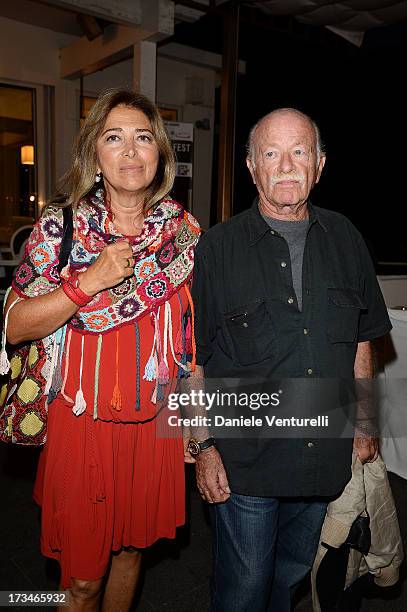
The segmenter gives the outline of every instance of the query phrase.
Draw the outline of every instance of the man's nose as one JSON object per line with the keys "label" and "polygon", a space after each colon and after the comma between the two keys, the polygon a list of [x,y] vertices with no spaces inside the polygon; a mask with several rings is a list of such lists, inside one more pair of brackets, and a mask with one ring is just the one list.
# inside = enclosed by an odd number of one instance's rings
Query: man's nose
{"label": "man's nose", "polygon": [[280,157],[280,170],[285,173],[287,173],[293,170],[294,166],[293,161],[291,155],[287,152],[283,152]]}

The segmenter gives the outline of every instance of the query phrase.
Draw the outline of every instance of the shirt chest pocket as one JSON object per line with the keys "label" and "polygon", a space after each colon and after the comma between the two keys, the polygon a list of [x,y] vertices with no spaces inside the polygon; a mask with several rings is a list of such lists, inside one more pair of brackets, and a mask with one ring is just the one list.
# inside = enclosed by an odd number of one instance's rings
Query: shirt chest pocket
{"label": "shirt chest pocket", "polygon": [[366,304],[358,290],[350,289],[327,288],[328,298],[327,334],[331,343],[352,343],[356,341],[360,314],[361,311],[366,309]]}
{"label": "shirt chest pocket", "polygon": [[274,325],[272,321],[271,310],[270,304],[265,300],[256,300],[245,305],[233,311],[224,314],[224,329],[227,342],[234,360],[239,365],[249,365],[254,364],[275,356],[277,340]]}

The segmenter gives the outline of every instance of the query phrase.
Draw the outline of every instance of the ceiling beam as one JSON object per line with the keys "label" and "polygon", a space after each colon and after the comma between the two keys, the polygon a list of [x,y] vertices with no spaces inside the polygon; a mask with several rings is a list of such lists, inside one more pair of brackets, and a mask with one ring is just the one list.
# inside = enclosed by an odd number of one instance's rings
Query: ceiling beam
{"label": "ceiling beam", "polygon": [[142,4],[143,0],[42,0],[43,3],[65,9],[77,13],[81,13],[106,20],[107,21],[124,25],[140,25],[142,20]]}
{"label": "ceiling beam", "polygon": [[112,24],[105,29],[102,35],[90,42],[86,37],[83,37],[60,50],[60,70],[61,78],[73,79],[88,75],[131,57],[133,52],[133,46],[148,36],[149,32],[141,28],[135,28],[124,26],[114,25]]}
{"label": "ceiling beam", "polygon": [[91,41],[83,37],[60,50],[60,63],[61,77],[71,79],[87,75],[129,58],[133,56],[133,47],[144,40],[155,42],[167,38],[173,34],[174,20],[174,6],[172,0],[141,0],[143,10],[142,15],[142,21],[140,26],[134,27],[112,24],[105,28],[102,35]]}

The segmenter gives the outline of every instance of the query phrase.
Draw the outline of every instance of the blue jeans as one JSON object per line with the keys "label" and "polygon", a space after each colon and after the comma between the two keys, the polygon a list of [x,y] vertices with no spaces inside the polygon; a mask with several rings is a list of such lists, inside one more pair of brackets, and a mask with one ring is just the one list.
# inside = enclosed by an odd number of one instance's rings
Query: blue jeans
{"label": "blue jeans", "polygon": [[320,532],[325,514],[327,505],[324,501],[308,502],[300,500],[286,501],[275,498],[248,496],[232,493],[229,501],[211,506],[211,511],[214,545],[214,574],[212,580],[212,612],[290,612],[292,595],[297,585],[311,569],[318,545]]}

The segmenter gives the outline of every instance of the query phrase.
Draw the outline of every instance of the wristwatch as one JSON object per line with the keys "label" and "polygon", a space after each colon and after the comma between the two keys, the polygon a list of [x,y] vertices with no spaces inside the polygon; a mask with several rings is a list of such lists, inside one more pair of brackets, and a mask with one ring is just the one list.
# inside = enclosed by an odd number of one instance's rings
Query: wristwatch
{"label": "wristwatch", "polygon": [[210,447],[215,445],[215,440],[212,436],[203,441],[198,441],[192,438],[189,441],[187,449],[191,455],[196,456],[200,454],[203,451]]}

